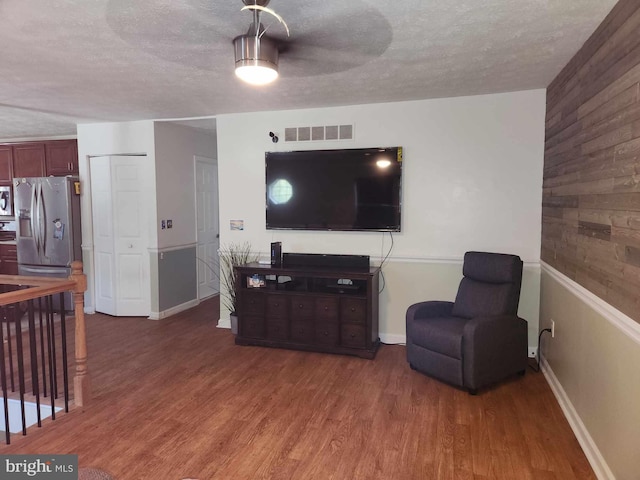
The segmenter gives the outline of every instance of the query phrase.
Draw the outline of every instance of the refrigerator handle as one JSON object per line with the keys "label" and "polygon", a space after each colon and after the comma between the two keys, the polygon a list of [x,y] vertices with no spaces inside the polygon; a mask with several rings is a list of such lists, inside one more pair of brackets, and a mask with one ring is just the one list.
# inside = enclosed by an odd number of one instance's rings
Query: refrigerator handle
{"label": "refrigerator handle", "polygon": [[36,248],[36,252],[40,255],[40,251],[39,230],[38,226],[39,222],[38,195],[38,185],[36,182],[33,189],[31,201],[31,210],[30,221],[32,234],[34,239]]}
{"label": "refrigerator handle", "polygon": [[42,252],[43,257],[46,257],[47,251],[46,252],[47,234],[47,217],[42,187],[42,185],[40,185],[39,193],[40,197],[39,202],[39,209],[42,213],[42,221],[40,226],[42,229],[40,232],[41,236],[41,240]]}

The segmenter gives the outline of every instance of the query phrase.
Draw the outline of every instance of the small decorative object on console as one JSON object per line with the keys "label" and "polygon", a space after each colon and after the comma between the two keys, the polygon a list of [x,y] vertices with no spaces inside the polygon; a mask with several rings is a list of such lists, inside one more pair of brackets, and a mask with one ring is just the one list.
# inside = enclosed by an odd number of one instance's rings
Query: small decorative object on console
{"label": "small decorative object on console", "polygon": [[265,286],[265,280],[264,276],[256,274],[252,275],[254,276],[248,277],[247,278],[247,286],[251,288],[260,288]]}

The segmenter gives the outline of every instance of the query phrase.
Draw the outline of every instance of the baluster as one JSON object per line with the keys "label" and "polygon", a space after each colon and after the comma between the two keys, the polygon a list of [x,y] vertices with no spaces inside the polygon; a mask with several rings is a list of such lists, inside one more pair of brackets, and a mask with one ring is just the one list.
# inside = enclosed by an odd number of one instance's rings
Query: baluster
{"label": "baluster", "polygon": [[90,379],[88,374],[87,361],[86,330],[84,314],[84,306],[83,299],[86,288],[86,277],[82,271],[82,262],[76,261],[72,263],[72,272],[70,279],[75,280],[75,288],[73,294],[75,318],[75,353],[76,373],[74,379],[74,398],[76,406],[84,406],[89,397],[90,385]]}

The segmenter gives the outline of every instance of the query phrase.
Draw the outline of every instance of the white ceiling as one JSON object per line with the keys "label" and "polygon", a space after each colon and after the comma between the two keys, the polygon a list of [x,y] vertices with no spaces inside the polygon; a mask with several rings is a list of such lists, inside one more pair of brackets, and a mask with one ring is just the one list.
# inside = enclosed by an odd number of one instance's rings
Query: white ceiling
{"label": "white ceiling", "polygon": [[[614,6],[615,0],[272,0],[269,6],[285,18],[291,30],[290,41],[280,60],[281,76],[275,84],[258,88],[242,84],[233,73],[232,38],[247,31],[252,14],[240,11],[242,0],[0,0],[0,139],[74,135],[76,123],[213,116],[223,113],[304,108],[434,98],[545,88]],[[284,29],[264,15],[263,22],[270,33],[282,37]]]}

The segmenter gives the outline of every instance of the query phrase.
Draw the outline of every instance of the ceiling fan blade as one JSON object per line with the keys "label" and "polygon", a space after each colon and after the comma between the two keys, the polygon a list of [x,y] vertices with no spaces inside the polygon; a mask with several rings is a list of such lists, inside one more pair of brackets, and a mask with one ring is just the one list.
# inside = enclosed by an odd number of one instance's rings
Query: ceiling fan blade
{"label": "ceiling fan blade", "polygon": [[322,23],[307,27],[301,26],[298,30],[294,27],[290,38],[280,35],[269,34],[277,42],[280,54],[280,71],[283,76],[296,77],[314,76],[348,70],[365,64],[384,54],[392,40],[392,31],[388,22],[381,14],[372,13],[355,21],[351,18],[343,18],[339,16],[332,16],[324,19]]}

